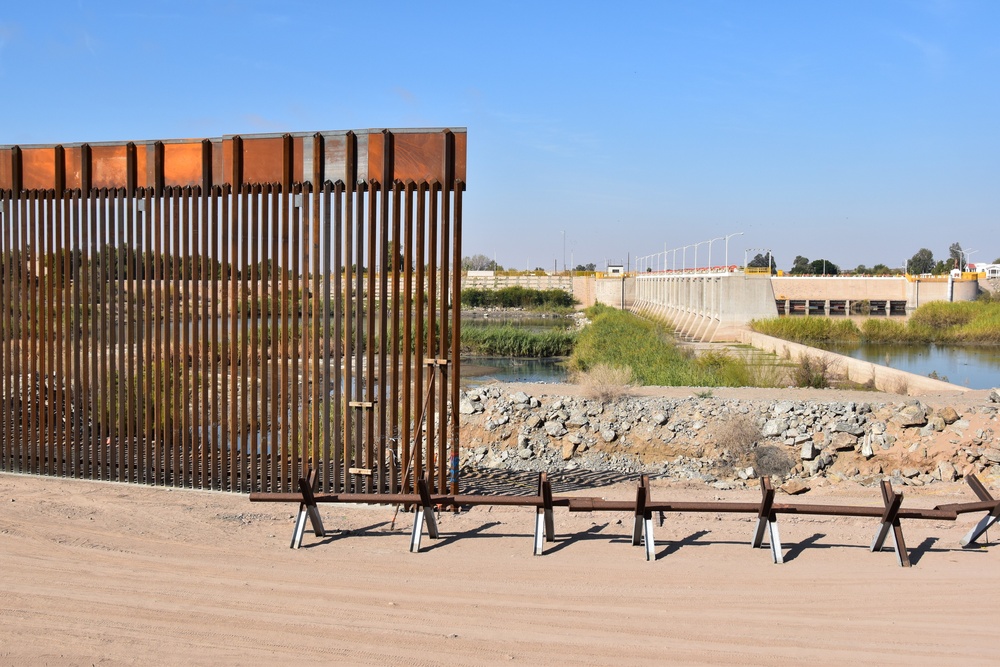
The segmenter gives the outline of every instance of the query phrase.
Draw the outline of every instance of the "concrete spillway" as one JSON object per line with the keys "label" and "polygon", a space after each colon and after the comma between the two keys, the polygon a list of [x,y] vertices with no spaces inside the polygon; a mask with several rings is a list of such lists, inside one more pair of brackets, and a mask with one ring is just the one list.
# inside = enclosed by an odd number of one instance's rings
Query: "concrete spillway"
{"label": "concrete spillway", "polygon": [[733,341],[739,339],[739,332],[749,320],[796,313],[824,315],[855,312],[882,314],[905,314],[930,301],[965,301],[974,299],[979,291],[978,280],[953,280],[949,278],[887,277],[828,277],[774,276],[734,273],[648,273],[629,278],[635,284],[624,286],[622,306],[637,312],[644,312],[670,320],[681,334],[700,341]]}

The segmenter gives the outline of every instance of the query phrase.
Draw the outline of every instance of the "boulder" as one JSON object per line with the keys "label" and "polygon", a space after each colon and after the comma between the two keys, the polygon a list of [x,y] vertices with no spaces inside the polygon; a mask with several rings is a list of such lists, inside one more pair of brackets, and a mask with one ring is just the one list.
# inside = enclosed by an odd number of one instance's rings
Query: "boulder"
{"label": "boulder", "polygon": [[762,435],[766,438],[771,438],[781,436],[789,427],[788,421],[783,419],[771,419],[766,421],[762,429]]}
{"label": "boulder", "polygon": [[893,422],[902,427],[913,427],[925,425],[927,421],[925,409],[919,404],[911,404],[904,407],[891,417]]}
{"label": "boulder", "polygon": [[858,437],[849,433],[843,432],[836,432],[831,439],[831,447],[836,451],[852,451],[856,446],[858,441]]}
{"label": "boulder", "polygon": [[551,437],[559,437],[567,433],[567,429],[564,428],[562,423],[555,420],[545,422],[544,426],[544,430],[547,435]]}
{"label": "boulder", "polygon": [[959,416],[956,410],[953,407],[949,406],[941,410],[939,413],[940,418],[944,421],[945,424],[950,425],[959,420]]}
{"label": "boulder", "polygon": [[937,473],[937,477],[945,482],[950,482],[955,480],[959,477],[959,473],[953,464],[947,461],[942,461],[938,463]]}
{"label": "boulder", "polygon": [[1000,389],[994,388],[989,392],[988,397],[988,401],[995,403],[1000,403]]}
{"label": "boulder", "polygon": [[798,495],[809,491],[810,489],[809,485],[801,479],[792,479],[783,483],[780,488],[783,492],[789,495]]}
{"label": "boulder", "polygon": [[617,433],[612,429],[606,428],[601,430],[600,434],[602,439],[606,442],[609,443],[613,442],[617,437]]}
{"label": "boulder", "polygon": [[801,444],[800,459],[808,461],[816,457],[817,452],[816,448],[811,439]]}
{"label": "boulder", "polygon": [[576,448],[576,444],[568,440],[563,443],[561,455],[563,461],[569,461],[573,456],[575,452]]}

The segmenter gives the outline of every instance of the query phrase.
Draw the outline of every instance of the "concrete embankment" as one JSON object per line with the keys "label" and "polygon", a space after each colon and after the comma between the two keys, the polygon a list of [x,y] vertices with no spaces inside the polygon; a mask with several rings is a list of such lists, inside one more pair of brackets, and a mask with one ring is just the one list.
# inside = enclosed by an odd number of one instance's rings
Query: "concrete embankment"
{"label": "concrete embankment", "polygon": [[832,372],[858,384],[872,383],[874,389],[898,394],[915,396],[948,392],[967,392],[969,388],[958,385],[857,359],[798,343],[792,342],[744,329],[740,333],[741,342],[767,352],[773,353],[779,357],[798,361],[809,359],[828,365]]}

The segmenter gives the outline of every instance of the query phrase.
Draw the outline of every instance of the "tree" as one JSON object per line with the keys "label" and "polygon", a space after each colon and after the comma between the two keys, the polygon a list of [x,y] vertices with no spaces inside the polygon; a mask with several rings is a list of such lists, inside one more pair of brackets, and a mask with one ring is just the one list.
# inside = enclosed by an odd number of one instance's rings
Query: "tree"
{"label": "tree", "polygon": [[[875,269],[871,269],[862,264],[860,264],[851,272],[857,275],[867,275],[873,273]],[[882,266],[881,264],[876,266]]]}
{"label": "tree", "polygon": [[595,263],[589,263],[585,265],[583,264],[579,264],[572,270],[580,272],[593,272],[597,271]]}
{"label": "tree", "polygon": [[948,273],[952,268],[946,260],[941,260],[936,263],[933,268],[931,272],[935,275],[940,275]]}
{"label": "tree", "polygon": [[907,264],[907,269],[910,274],[923,274],[933,272],[935,264],[932,252],[926,248],[920,248],[911,258]]}
{"label": "tree", "polygon": [[[748,262],[748,267],[764,268],[768,267],[768,255],[758,253],[753,259]],[[770,257],[770,266],[772,273],[776,268],[776,263],[772,254]]]}
{"label": "tree", "polygon": [[957,241],[949,246],[949,254],[952,264],[952,268],[964,268],[963,259],[963,250],[961,246]]}
{"label": "tree", "polygon": [[993,261],[993,264],[1000,264],[1000,256]]}
{"label": "tree", "polygon": [[838,266],[828,260],[822,259],[818,259],[812,261],[809,265],[809,272],[814,275],[840,275],[840,270]]}
{"label": "tree", "polygon": [[467,271],[470,270],[476,271],[493,270],[497,270],[494,260],[482,254],[477,254],[470,257],[464,257],[462,261],[462,269]]}
{"label": "tree", "polygon": [[809,260],[805,257],[800,255],[795,257],[790,272],[791,275],[797,275],[804,274],[809,272]]}
{"label": "tree", "polygon": [[877,263],[869,272],[874,275],[881,276],[895,274],[897,270],[893,269],[882,263]]}

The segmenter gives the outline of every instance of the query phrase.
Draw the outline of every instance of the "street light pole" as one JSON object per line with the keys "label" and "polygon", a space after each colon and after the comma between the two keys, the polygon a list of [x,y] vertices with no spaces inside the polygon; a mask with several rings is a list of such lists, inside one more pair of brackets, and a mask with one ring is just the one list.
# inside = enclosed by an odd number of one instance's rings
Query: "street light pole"
{"label": "street light pole", "polygon": [[562,231],[563,251],[563,272],[566,273],[566,234],[565,230]]}
{"label": "street light pole", "polygon": [[725,237],[718,237],[710,240],[709,242],[708,255],[708,269],[710,273],[712,270],[711,254],[712,246],[715,240],[721,240]]}
{"label": "street light pole", "polygon": [[[743,235],[743,232],[733,233],[728,235],[724,237],[725,239],[726,257],[726,261],[727,273],[728,271],[729,264],[728,261],[728,244],[731,237],[739,235]],[[744,264],[745,267],[745,261]]]}

